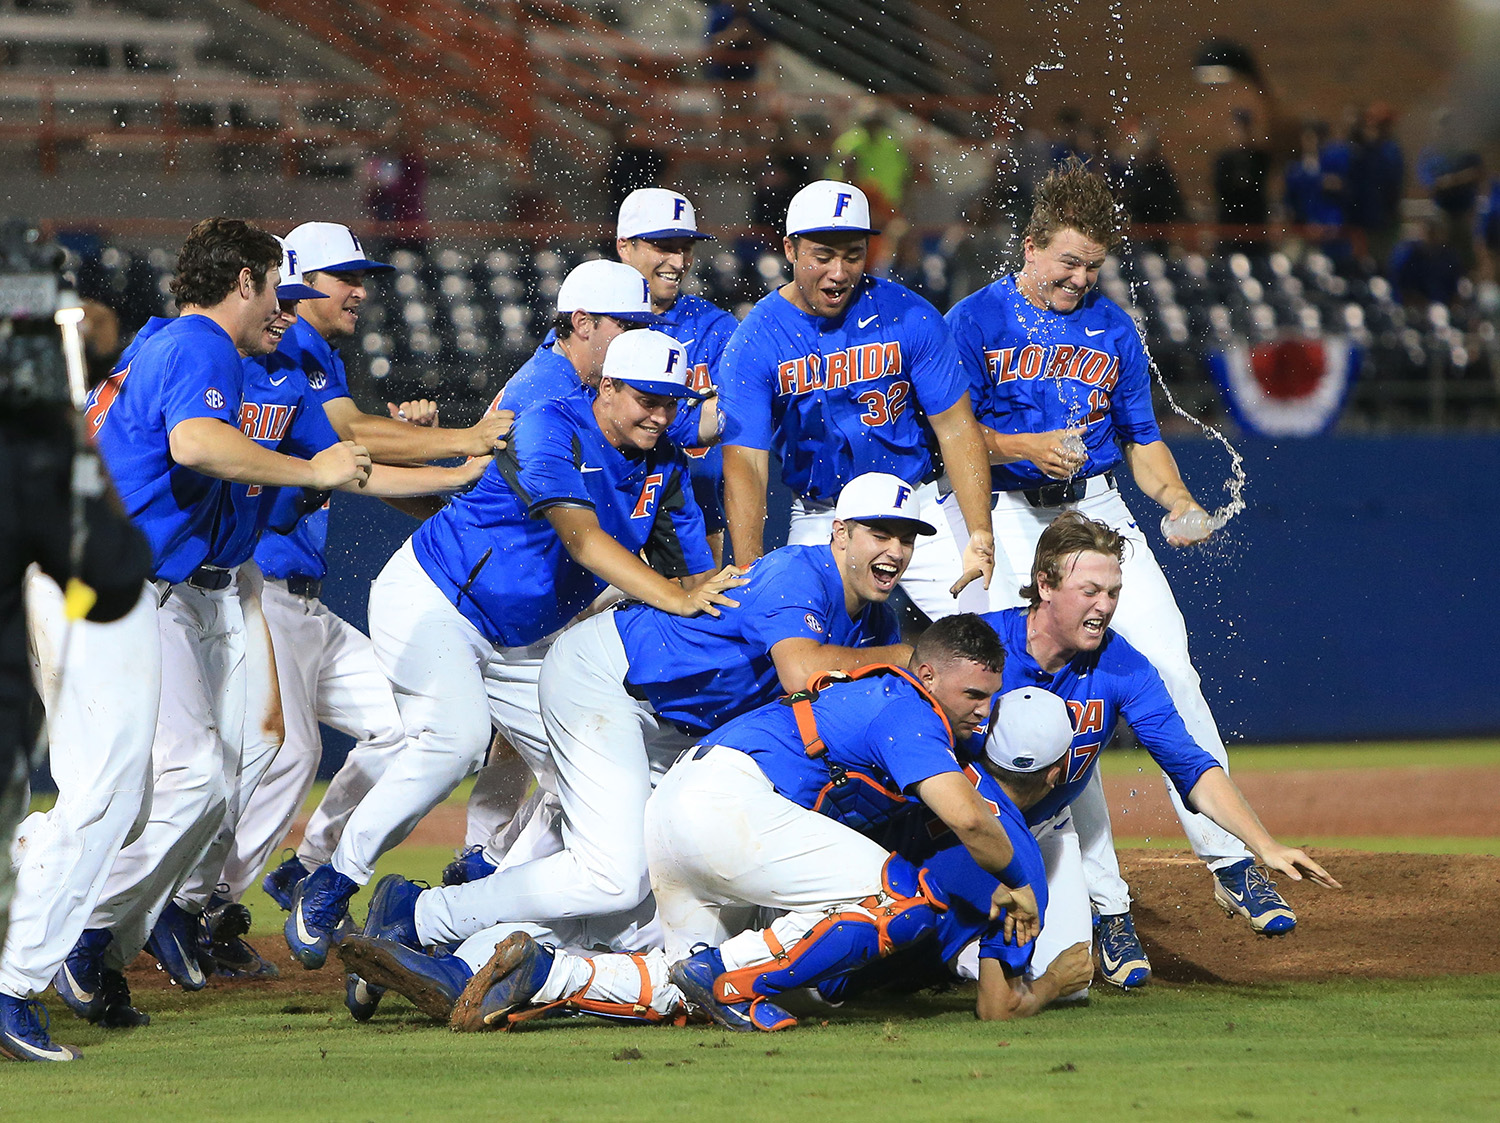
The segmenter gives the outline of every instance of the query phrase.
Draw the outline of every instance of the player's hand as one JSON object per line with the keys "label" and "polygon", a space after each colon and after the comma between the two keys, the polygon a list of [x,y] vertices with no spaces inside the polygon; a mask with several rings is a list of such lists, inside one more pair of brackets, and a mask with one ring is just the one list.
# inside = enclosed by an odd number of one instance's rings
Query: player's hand
{"label": "player's hand", "polygon": [[457,488],[466,488],[477,482],[494,458],[487,455],[471,457],[462,464],[451,469],[455,477]]}
{"label": "player's hand", "polygon": [[723,595],[723,591],[747,584],[749,579],[744,576],[744,570],[734,565],[728,565],[715,575],[691,590],[684,590],[679,606],[673,610],[679,616],[690,617],[705,613],[716,617],[722,615],[718,606],[738,607],[739,602]]}
{"label": "player's hand", "polygon": [[473,456],[486,455],[492,452],[506,447],[506,439],[514,423],[515,417],[513,411],[501,409],[488,411],[476,424],[465,431],[469,442],[465,449],[465,454]]}
{"label": "player's hand", "polygon": [[1327,888],[1341,889],[1342,885],[1302,850],[1274,843],[1258,856],[1266,867],[1297,881],[1303,880],[1304,873],[1315,882]]}
{"label": "player's hand", "polygon": [[987,590],[990,586],[993,577],[994,563],[994,542],[993,533],[989,531],[977,531],[971,534],[962,557],[963,574],[955,584],[950,587],[950,595],[956,598],[964,588],[974,580],[979,578],[983,578],[983,588]]}
{"label": "player's hand", "polygon": [[1019,946],[1036,938],[1040,931],[1041,923],[1034,890],[1028,885],[1013,889],[1002,884],[998,884],[992,896],[989,920],[994,921],[1004,912],[1003,935],[1005,943]]}
{"label": "player's hand", "polygon": [[1050,477],[1058,479],[1072,478],[1087,461],[1087,455],[1068,450],[1070,445],[1082,441],[1083,428],[1074,428],[1030,434],[1019,434],[1015,436],[1024,450],[1023,456]]}
{"label": "player's hand", "polygon": [[[1166,517],[1172,520],[1177,519],[1188,512],[1194,510],[1204,511],[1202,507],[1190,497],[1180,499],[1169,508]],[[1213,525],[1210,521],[1208,533],[1200,538],[1185,538],[1175,535],[1166,537],[1166,542],[1173,547],[1185,547],[1200,544],[1207,541],[1213,537]]]}
{"label": "player's hand", "polygon": [[438,408],[436,403],[424,399],[398,404],[387,402],[391,418],[426,427],[436,427],[438,423]]}
{"label": "player's hand", "polygon": [[1089,944],[1085,942],[1078,942],[1061,952],[1048,967],[1044,974],[1052,976],[1057,985],[1059,995],[1070,995],[1091,985],[1094,976],[1095,967]]}
{"label": "player's hand", "polygon": [[312,487],[319,490],[333,490],[355,482],[362,488],[367,484],[371,470],[371,459],[366,449],[352,441],[343,441],[325,448],[310,460],[313,472]]}

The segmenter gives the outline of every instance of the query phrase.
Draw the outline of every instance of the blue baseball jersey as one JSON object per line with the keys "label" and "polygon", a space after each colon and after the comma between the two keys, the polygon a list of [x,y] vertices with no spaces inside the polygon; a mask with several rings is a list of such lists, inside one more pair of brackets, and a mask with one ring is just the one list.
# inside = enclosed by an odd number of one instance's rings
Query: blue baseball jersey
{"label": "blue baseball jersey", "polygon": [[[556,346],[556,334],[550,331],[529,360],[503,385],[491,404],[490,409],[507,409],[518,415],[541,401],[556,400],[572,394],[584,385],[570,360]],[[698,405],[682,402],[664,436],[680,449],[697,445],[699,414]]]}
{"label": "blue baseball jersey", "polygon": [[844,590],[830,546],[785,546],[762,557],[749,569],[747,585],[728,591],[738,607],[722,607],[720,616],[678,617],[638,603],[616,609],[615,621],[630,664],[628,682],[645,696],[659,715],[694,734],[706,733],[733,717],[775,699],[782,691],[770,649],[784,638],[806,637],[821,643],[852,647],[884,646],[900,641],[899,623],[891,607],[871,602],[852,618],[845,607]]}
{"label": "blue baseball jersey", "polygon": [[[1144,444],[1162,439],[1152,408],[1149,362],[1135,324],[1125,311],[1097,290],[1089,292],[1075,311],[1064,314],[1034,307],[1019,290],[1015,275],[1008,275],[956,303],[946,315],[968,383],[975,414],[980,423],[1002,434],[1032,433],[1081,426],[1089,459],[1077,473],[1082,478],[1117,467],[1123,460],[1121,442]],[[1030,489],[1055,481],[1028,461],[991,466],[994,490]]]}
{"label": "blue baseball jersey", "polygon": [[[923,693],[900,675],[884,674],[828,685],[811,703],[817,734],[827,748],[824,756],[808,756],[792,706],[781,700],[763,706],[718,728],[705,740],[737,749],[751,756],[781,796],[801,806],[818,811],[865,833],[889,822],[917,783],[939,774],[961,771],[949,725]],[[875,785],[899,798],[845,801],[828,794],[831,773],[842,770],[845,784],[862,784],[876,793]]]}
{"label": "blue baseball jersey", "polygon": [[502,648],[531,644],[563,627],[603,591],[607,583],[572,559],[543,513],[555,505],[592,508],[602,529],[633,554],[644,550],[654,569],[670,577],[706,572],[713,563],[681,453],[665,440],[648,452],[618,450],[608,443],[593,414],[593,393],[577,385],[568,396],[536,404],[518,416],[508,448],[497,455],[475,486],[421,525],[412,539],[416,557],[432,581],[489,640]]}
{"label": "blue baseball jersey", "polygon": [[[1055,674],[1043,671],[1026,649],[1027,609],[1015,608],[981,615],[998,633],[1007,655],[1001,693],[1036,685],[1064,699],[1076,732],[1066,758],[1067,768],[1062,783],[1025,814],[1032,826],[1047,821],[1070,804],[1089,779],[1101,750],[1109,741],[1121,716],[1129,723],[1136,736],[1185,799],[1203,773],[1219,764],[1190,737],[1159,675],[1147,659],[1110,628],[1097,651],[1080,653]],[[970,741],[973,756],[982,752],[983,730]]]}
{"label": "blue baseball jersey", "polygon": [[195,314],[164,322],[153,321],[121,359],[114,372],[91,391],[85,406],[87,432],[97,442],[126,512],[146,537],[153,551],[154,576],[176,583],[212,558],[215,540],[234,516],[230,484],[177,464],[170,455],[170,432],[183,421],[206,418],[237,426],[243,386],[242,360],[231,337],[208,317]]}
{"label": "blue baseball jersey", "polygon": [[[286,332],[277,352],[261,361],[272,373],[269,379],[288,378],[287,382],[273,382],[265,387],[267,394],[301,380],[320,415],[326,402],[350,396],[343,358],[307,321],[299,319]],[[302,517],[288,533],[263,535],[255,552],[255,560],[267,577],[282,578],[299,576],[322,578],[327,572],[326,549],[329,513],[326,504]]]}
{"label": "blue baseball jersey", "polygon": [[[704,299],[690,294],[682,294],[663,316],[663,321],[654,327],[674,338],[686,350],[689,366],[688,386],[701,392],[716,386],[722,355],[737,325],[733,316]],[[725,529],[722,499],[723,459],[721,445],[715,444],[707,447],[683,447],[688,459],[695,496],[703,513],[708,531],[712,533]],[[691,445],[697,440],[689,438]]]}
{"label": "blue baseball jersey", "polygon": [[[244,359],[244,387],[239,419],[239,430],[262,447],[307,460],[341,440],[324,413],[323,405],[292,358],[278,351],[267,356]],[[279,559],[290,553],[281,543],[300,532],[308,521],[319,517],[326,535],[327,503],[298,520],[304,489],[230,484],[230,494],[237,516],[216,542],[211,564],[228,567],[239,564],[252,556]],[[266,572],[267,577],[302,575],[322,577],[327,565],[318,572],[299,567],[288,572]],[[270,528],[290,528],[290,534],[264,532]],[[322,560],[321,543],[316,558]]]}
{"label": "blue baseball jersey", "polygon": [[916,484],[934,475],[934,463],[923,415],[939,414],[956,404],[969,389],[947,326],[931,303],[895,282],[866,275],[841,316],[821,317],[802,312],[775,290],[759,301],[733,334],[723,356],[719,387],[725,421],[724,444],[775,452],[781,460],[784,483],[799,497],[832,502],[846,483],[865,472],[886,472]]}

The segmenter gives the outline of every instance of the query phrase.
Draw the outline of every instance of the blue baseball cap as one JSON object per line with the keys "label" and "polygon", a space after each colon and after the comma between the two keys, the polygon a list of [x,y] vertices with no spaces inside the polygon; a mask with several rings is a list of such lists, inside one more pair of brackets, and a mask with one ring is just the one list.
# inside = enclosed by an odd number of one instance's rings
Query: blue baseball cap
{"label": "blue baseball cap", "polygon": [[623,201],[618,212],[617,237],[622,239],[641,238],[649,240],[664,240],[674,238],[689,238],[697,240],[713,240],[713,236],[698,232],[694,208],[685,196],[677,192],[661,188],[641,188],[631,192]]}
{"label": "blue baseball cap", "polygon": [[286,237],[286,245],[297,254],[300,273],[320,271],[341,272],[361,272],[391,270],[393,266],[367,258],[359,239],[350,228],[341,224],[325,222],[308,222],[295,227]]}
{"label": "blue baseball cap", "polygon": [[279,300],[326,299],[328,295],[300,281],[298,255],[289,248],[284,239],[276,238],[282,247],[281,280],[277,287],[277,296]]}
{"label": "blue baseball cap", "polygon": [[643,392],[701,401],[706,395],[687,385],[690,369],[686,352],[678,342],[661,331],[647,329],[624,332],[611,341],[607,350],[601,373],[602,377],[627,384]]}

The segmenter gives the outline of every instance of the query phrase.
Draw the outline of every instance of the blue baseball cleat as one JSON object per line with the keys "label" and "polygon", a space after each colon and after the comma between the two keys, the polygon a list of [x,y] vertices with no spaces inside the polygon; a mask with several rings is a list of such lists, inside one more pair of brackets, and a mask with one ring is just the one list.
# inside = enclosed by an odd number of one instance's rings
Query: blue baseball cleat
{"label": "blue baseball cleat", "polygon": [[189,991],[201,990],[208,982],[198,958],[198,932],[201,920],[170,900],[163,909],[147,941],[146,948],[158,961],[159,967],[169,975],[173,983]]}
{"label": "blue baseball cleat", "polygon": [[262,890],[284,911],[291,911],[292,893],[298,883],[307,877],[310,872],[297,856],[294,854],[265,876],[262,882]]}
{"label": "blue baseball cleat", "polygon": [[736,1032],[777,1031],[795,1026],[797,1020],[784,1010],[762,997],[746,996],[747,1001],[728,1004],[721,1002],[715,995],[714,981],[725,971],[721,955],[716,948],[705,948],[671,966],[669,977],[687,999],[710,1017],[714,1023]]}
{"label": "blue baseball cleat", "polygon": [[1269,936],[1281,935],[1291,931],[1296,925],[1295,913],[1279,893],[1265,871],[1249,857],[1215,872],[1214,899],[1227,913],[1244,917],[1256,932]]}
{"label": "blue baseball cleat", "polygon": [[447,1021],[471,976],[468,966],[456,956],[444,955],[430,956],[394,941],[361,935],[351,935],[338,945],[339,956],[347,971],[370,983],[395,991],[405,997],[424,1013],[437,1020]]}
{"label": "blue baseball cleat", "polygon": [[323,966],[340,927],[348,918],[348,903],[359,887],[353,880],[340,873],[331,864],[325,864],[300,881],[293,891],[291,914],[284,924],[284,932],[290,952],[306,969],[315,970]]}
{"label": "blue baseball cleat", "polygon": [[483,856],[483,845],[475,845],[460,851],[453,861],[444,868],[442,876],[442,885],[453,886],[478,880],[494,872],[497,867]]}
{"label": "blue baseball cleat", "polygon": [[1096,934],[1099,951],[1101,974],[1105,980],[1124,989],[1139,987],[1149,980],[1151,973],[1149,961],[1136,933],[1131,914],[1127,912],[1122,914],[1100,914],[1096,923]]}
{"label": "blue baseball cleat", "polygon": [[386,992],[386,988],[372,984],[355,973],[347,973],[345,979],[345,1004],[351,1015],[357,1022],[367,1022],[376,1012],[381,1000]]}
{"label": "blue baseball cleat", "polygon": [[535,996],[545,983],[555,961],[554,950],[539,943],[527,933],[517,931],[500,942],[488,962],[474,974],[460,999],[459,1010],[454,1017],[454,1028],[469,1030],[504,1027],[512,1013],[531,1005]]}
{"label": "blue baseball cleat", "polygon": [[423,887],[397,874],[390,874],[381,879],[376,886],[361,934],[370,937],[393,940],[415,949],[420,949],[421,945],[417,935],[414,912],[416,901]]}
{"label": "blue baseball cleat", "polygon": [[49,1025],[46,1008],[38,1001],[0,994],[0,1055],[19,1061],[64,1062],[78,1059],[82,1055],[76,1048],[52,1042],[48,1033]]}
{"label": "blue baseball cleat", "polygon": [[79,1017],[93,1022],[104,1012],[105,1004],[100,982],[103,954],[114,937],[108,929],[88,929],[83,932],[53,979],[54,988],[65,1004]]}

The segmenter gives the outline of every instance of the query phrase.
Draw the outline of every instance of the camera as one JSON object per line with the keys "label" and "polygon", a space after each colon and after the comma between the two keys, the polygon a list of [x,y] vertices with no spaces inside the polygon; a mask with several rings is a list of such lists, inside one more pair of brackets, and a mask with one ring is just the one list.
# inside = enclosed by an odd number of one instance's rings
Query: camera
{"label": "camera", "polygon": [[60,245],[45,238],[37,226],[11,218],[0,224],[0,410],[11,411],[50,406],[66,406],[75,403],[75,390],[70,372],[70,337],[74,348],[78,343],[77,325],[81,315],[80,303],[64,275],[67,253]]}

